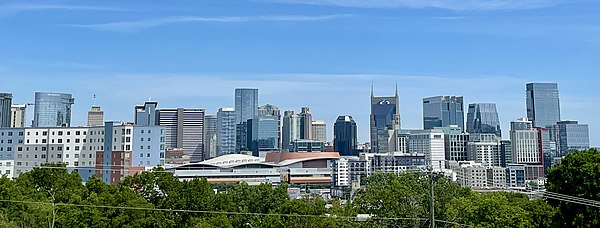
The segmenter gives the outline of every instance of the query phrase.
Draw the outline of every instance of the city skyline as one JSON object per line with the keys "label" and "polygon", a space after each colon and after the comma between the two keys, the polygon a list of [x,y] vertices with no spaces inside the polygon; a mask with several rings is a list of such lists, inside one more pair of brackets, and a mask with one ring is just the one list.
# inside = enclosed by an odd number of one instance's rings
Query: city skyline
{"label": "city skyline", "polygon": [[[94,103],[103,107],[107,120],[132,121],[131,107],[150,99],[158,101],[161,108],[205,108],[208,114],[215,114],[219,107],[234,107],[233,89],[246,87],[259,88],[261,105],[269,103],[279,106],[283,110],[298,110],[303,106],[309,106],[315,118],[325,120],[328,125],[328,138],[332,140],[332,126],[338,115],[352,115],[358,124],[359,141],[364,142],[369,139],[369,85],[374,82],[376,96],[389,95],[396,80],[399,88],[402,128],[422,128],[421,98],[442,95],[464,96],[466,103],[488,102],[497,103],[502,129],[509,129],[509,121],[526,116],[525,84],[529,82],[554,82],[559,83],[562,119],[589,124],[592,147],[600,147],[600,120],[591,115],[597,111],[598,95],[593,94],[600,72],[594,60],[600,59],[600,33],[595,29],[598,25],[597,2],[587,2],[534,4],[529,1],[499,5],[470,3],[437,5],[428,0],[415,5],[392,0],[365,5],[350,1],[338,1],[338,5],[316,0],[306,5],[294,0],[282,5],[279,1],[204,1],[191,6],[176,2],[143,4],[109,1],[94,4],[75,1],[48,1],[43,4],[25,1],[11,1],[0,6],[0,35],[4,36],[0,61],[1,91],[13,93],[13,104],[32,103],[34,91],[70,92],[77,99],[73,107],[72,126],[85,126],[87,112]],[[33,115],[29,106],[26,124],[30,125]]]}

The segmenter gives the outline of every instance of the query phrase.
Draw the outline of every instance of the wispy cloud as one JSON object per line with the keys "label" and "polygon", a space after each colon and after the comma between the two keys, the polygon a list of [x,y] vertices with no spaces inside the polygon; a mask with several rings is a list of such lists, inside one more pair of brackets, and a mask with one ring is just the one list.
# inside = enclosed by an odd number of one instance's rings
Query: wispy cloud
{"label": "wispy cloud", "polygon": [[21,12],[30,11],[57,10],[62,10],[83,11],[123,11],[123,9],[114,8],[106,7],[86,6],[76,5],[63,5],[41,4],[5,4],[0,6],[0,16],[11,16],[17,14]]}
{"label": "wispy cloud", "polygon": [[353,15],[345,14],[334,14],[332,15],[318,15],[314,16],[302,15],[279,15],[257,16],[240,16],[218,17],[181,16],[164,17],[144,20],[116,22],[96,24],[72,24],[62,25],[65,26],[83,28],[109,31],[130,32],[177,23],[196,23],[203,22],[226,23],[256,22],[263,21],[295,22],[312,21],[319,21],[328,20],[347,17],[351,17]]}
{"label": "wispy cloud", "polygon": [[538,8],[547,7],[560,4],[566,2],[563,0],[258,0],[262,1],[278,3],[301,4],[321,5],[345,7],[366,8],[437,8],[458,11],[478,11],[501,10]]}

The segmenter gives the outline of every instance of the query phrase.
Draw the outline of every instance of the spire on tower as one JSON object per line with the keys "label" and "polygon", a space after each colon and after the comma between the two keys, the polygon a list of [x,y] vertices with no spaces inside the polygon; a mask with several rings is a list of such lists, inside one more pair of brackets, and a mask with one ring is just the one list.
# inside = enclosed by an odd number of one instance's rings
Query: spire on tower
{"label": "spire on tower", "polygon": [[374,97],[374,85],[372,81],[371,86],[371,97]]}
{"label": "spire on tower", "polygon": [[395,89],[395,96],[398,97],[398,84],[396,80]]}

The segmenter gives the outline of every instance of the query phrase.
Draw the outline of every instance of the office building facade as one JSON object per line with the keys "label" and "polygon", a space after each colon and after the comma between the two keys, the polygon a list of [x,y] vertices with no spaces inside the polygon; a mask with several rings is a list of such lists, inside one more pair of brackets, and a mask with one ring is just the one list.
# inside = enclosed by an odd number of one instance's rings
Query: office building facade
{"label": "office building facade", "polygon": [[166,133],[165,137],[167,149],[183,149],[185,155],[191,156],[191,162],[202,161],[205,157],[204,153],[205,139],[205,109],[190,109],[179,108],[175,109],[161,109],[156,111],[157,124],[165,127]]}
{"label": "office building facade", "polygon": [[0,127],[3,128],[7,128],[11,127],[11,117],[12,101],[13,97],[11,93],[0,93]]}
{"label": "office building facade", "polygon": [[282,148],[281,143],[282,145],[282,118],[280,109],[276,105],[266,104],[261,106],[258,109],[258,115],[261,116],[274,116],[278,121],[277,125],[278,133],[277,148]]}
{"label": "office building facade", "polygon": [[436,127],[447,127],[451,125],[456,125],[460,127],[463,131],[465,130],[464,123],[464,104],[462,96],[438,96],[434,97],[423,98],[423,125],[425,130],[432,129]]}
{"label": "office building facade", "polygon": [[16,104],[11,106],[11,122],[10,127],[13,128],[22,128],[26,126],[26,115],[27,105],[22,105]]}
{"label": "office building facade", "polygon": [[561,120],[560,107],[559,92],[557,83],[527,83],[526,88],[527,118],[532,121],[534,127],[540,127],[549,128],[551,127]]}
{"label": "office building facade", "polygon": [[34,114],[33,127],[53,127],[70,126],[71,122],[71,113],[72,109],[71,107],[74,103],[74,99],[71,94],[59,93],[37,92],[35,94]]}
{"label": "office building facade", "polygon": [[295,140],[301,139],[300,129],[301,125],[299,116],[292,111],[285,111],[284,113],[282,129],[282,143],[281,145],[282,151],[290,151],[291,143]]}
{"label": "office building facade", "polygon": [[247,120],[252,119],[257,116],[258,108],[258,89],[243,88],[235,89],[235,116],[237,124],[245,124]]}
{"label": "office building facade", "polygon": [[248,128],[249,136],[247,141],[250,143],[249,149],[252,151],[253,156],[260,156],[260,152],[279,151],[278,144],[279,133],[278,126],[279,121],[277,117],[272,115],[264,115],[266,116],[259,115],[253,119],[248,121]]}
{"label": "office building facade", "polygon": [[565,156],[575,151],[580,151],[590,149],[589,128],[587,124],[581,124],[577,121],[561,121],[556,124],[554,128],[554,132],[557,143],[557,149],[560,153],[558,154],[561,156]]}
{"label": "office building facade", "polygon": [[371,93],[371,105],[370,128],[371,151],[375,153],[385,153],[397,151],[397,134],[401,127],[398,91],[396,87],[396,94],[392,97],[376,97],[372,88]]}
{"label": "office building facade", "polygon": [[87,122],[87,126],[90,127],[103,126],[104,124],[104,112],[102,111],[100,106],[93,105],[95,106],[92,106],[90,111],[88,111]]}
{"label": "office building facade", "polygon": [[334,125],[334,138],[333,142],[334,146],[334,151],[339,152],[341,156],[358,156],[357,145],[358,145],[357,132],[357,125],[352,116],[346,116],[339,116],[336,121]]}
{"label": "office building facade", "polygon": [[502,136],[499,118],[496,106],[496,104],[490,103],[475,103],[473,104],[469,104],[467,116],[467,127],[466,131],[469,133],[495,134],[500,137]]}
{"label": "office building facade", "polygon": [[205,136],[204,145],[205,143],[204,150],[204,160],[207,160],[213,158],[217,156],[217,131],[218,133],[217,115],[206,115],[205,118]]}
{"label": "office building facade", "polygon": [[533,128],[532,122],[526,118],[522,118],[511,122],[510,140],[511,140],[512,163],[519,164],[541,164],[542,160],[542,157],[540,153],[539,133],[537,129]]}
{"label": "office building facade", "polygon": [[327,142],[327,126],[324,120],[313,120],[311,126],[311,139],[314,140],[325,142]]}
{"label": "office building facade", "polygon": [[159,102],[148,101],[141,105],[136,105],[135,108],[134,118],[135,116],[134,122],[136,126],[155,126],[156,124],[156,111],[158,103]]}
{"label": "office building facade", "polygon": [[237,125],[235,112],[233,108],[220,108],[217,114],[217,156],[236,153],[236,127]]}

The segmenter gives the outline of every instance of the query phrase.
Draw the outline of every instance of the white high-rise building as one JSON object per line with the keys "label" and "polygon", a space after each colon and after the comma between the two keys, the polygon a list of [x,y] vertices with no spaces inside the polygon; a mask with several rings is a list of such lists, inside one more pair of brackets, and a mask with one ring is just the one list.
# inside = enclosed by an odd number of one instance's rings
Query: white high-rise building
{"label": "white high-rise building", "polygon": [[501,166],[500,145],[501,138],[494,134],[471,134],[469,142],[467,144],[467,153],[469,161],[474,161],[481,164],[484,168],[485,167]]}
{"label": "white high-rise building", "polygon": [[416,131],[412,132],[409,138],[409,146],[408,146],[410,154],[420,154],[425,155],[425,165],[432,168],[434,172],[442,172],[445,168],[445,135],[443,131],[439,129],[431,129],[433,130]]}
{"label": "white high-rise building", "polygon": [[522,118],[511,122],[511,129],[510,134],[512,145],[512,162],[518,164],[541,164],[542,159],[540,154],[539,141],[538,131],[532,127],[533,125],[531,121],[526,118]]}
{"label": "white high-rise building", "polygon": [[25,127],[26,115],[26,109],[27,105],[20,105],[16,104],[11,106],[11,120],[10,127],[13,128],[20,128]]}

